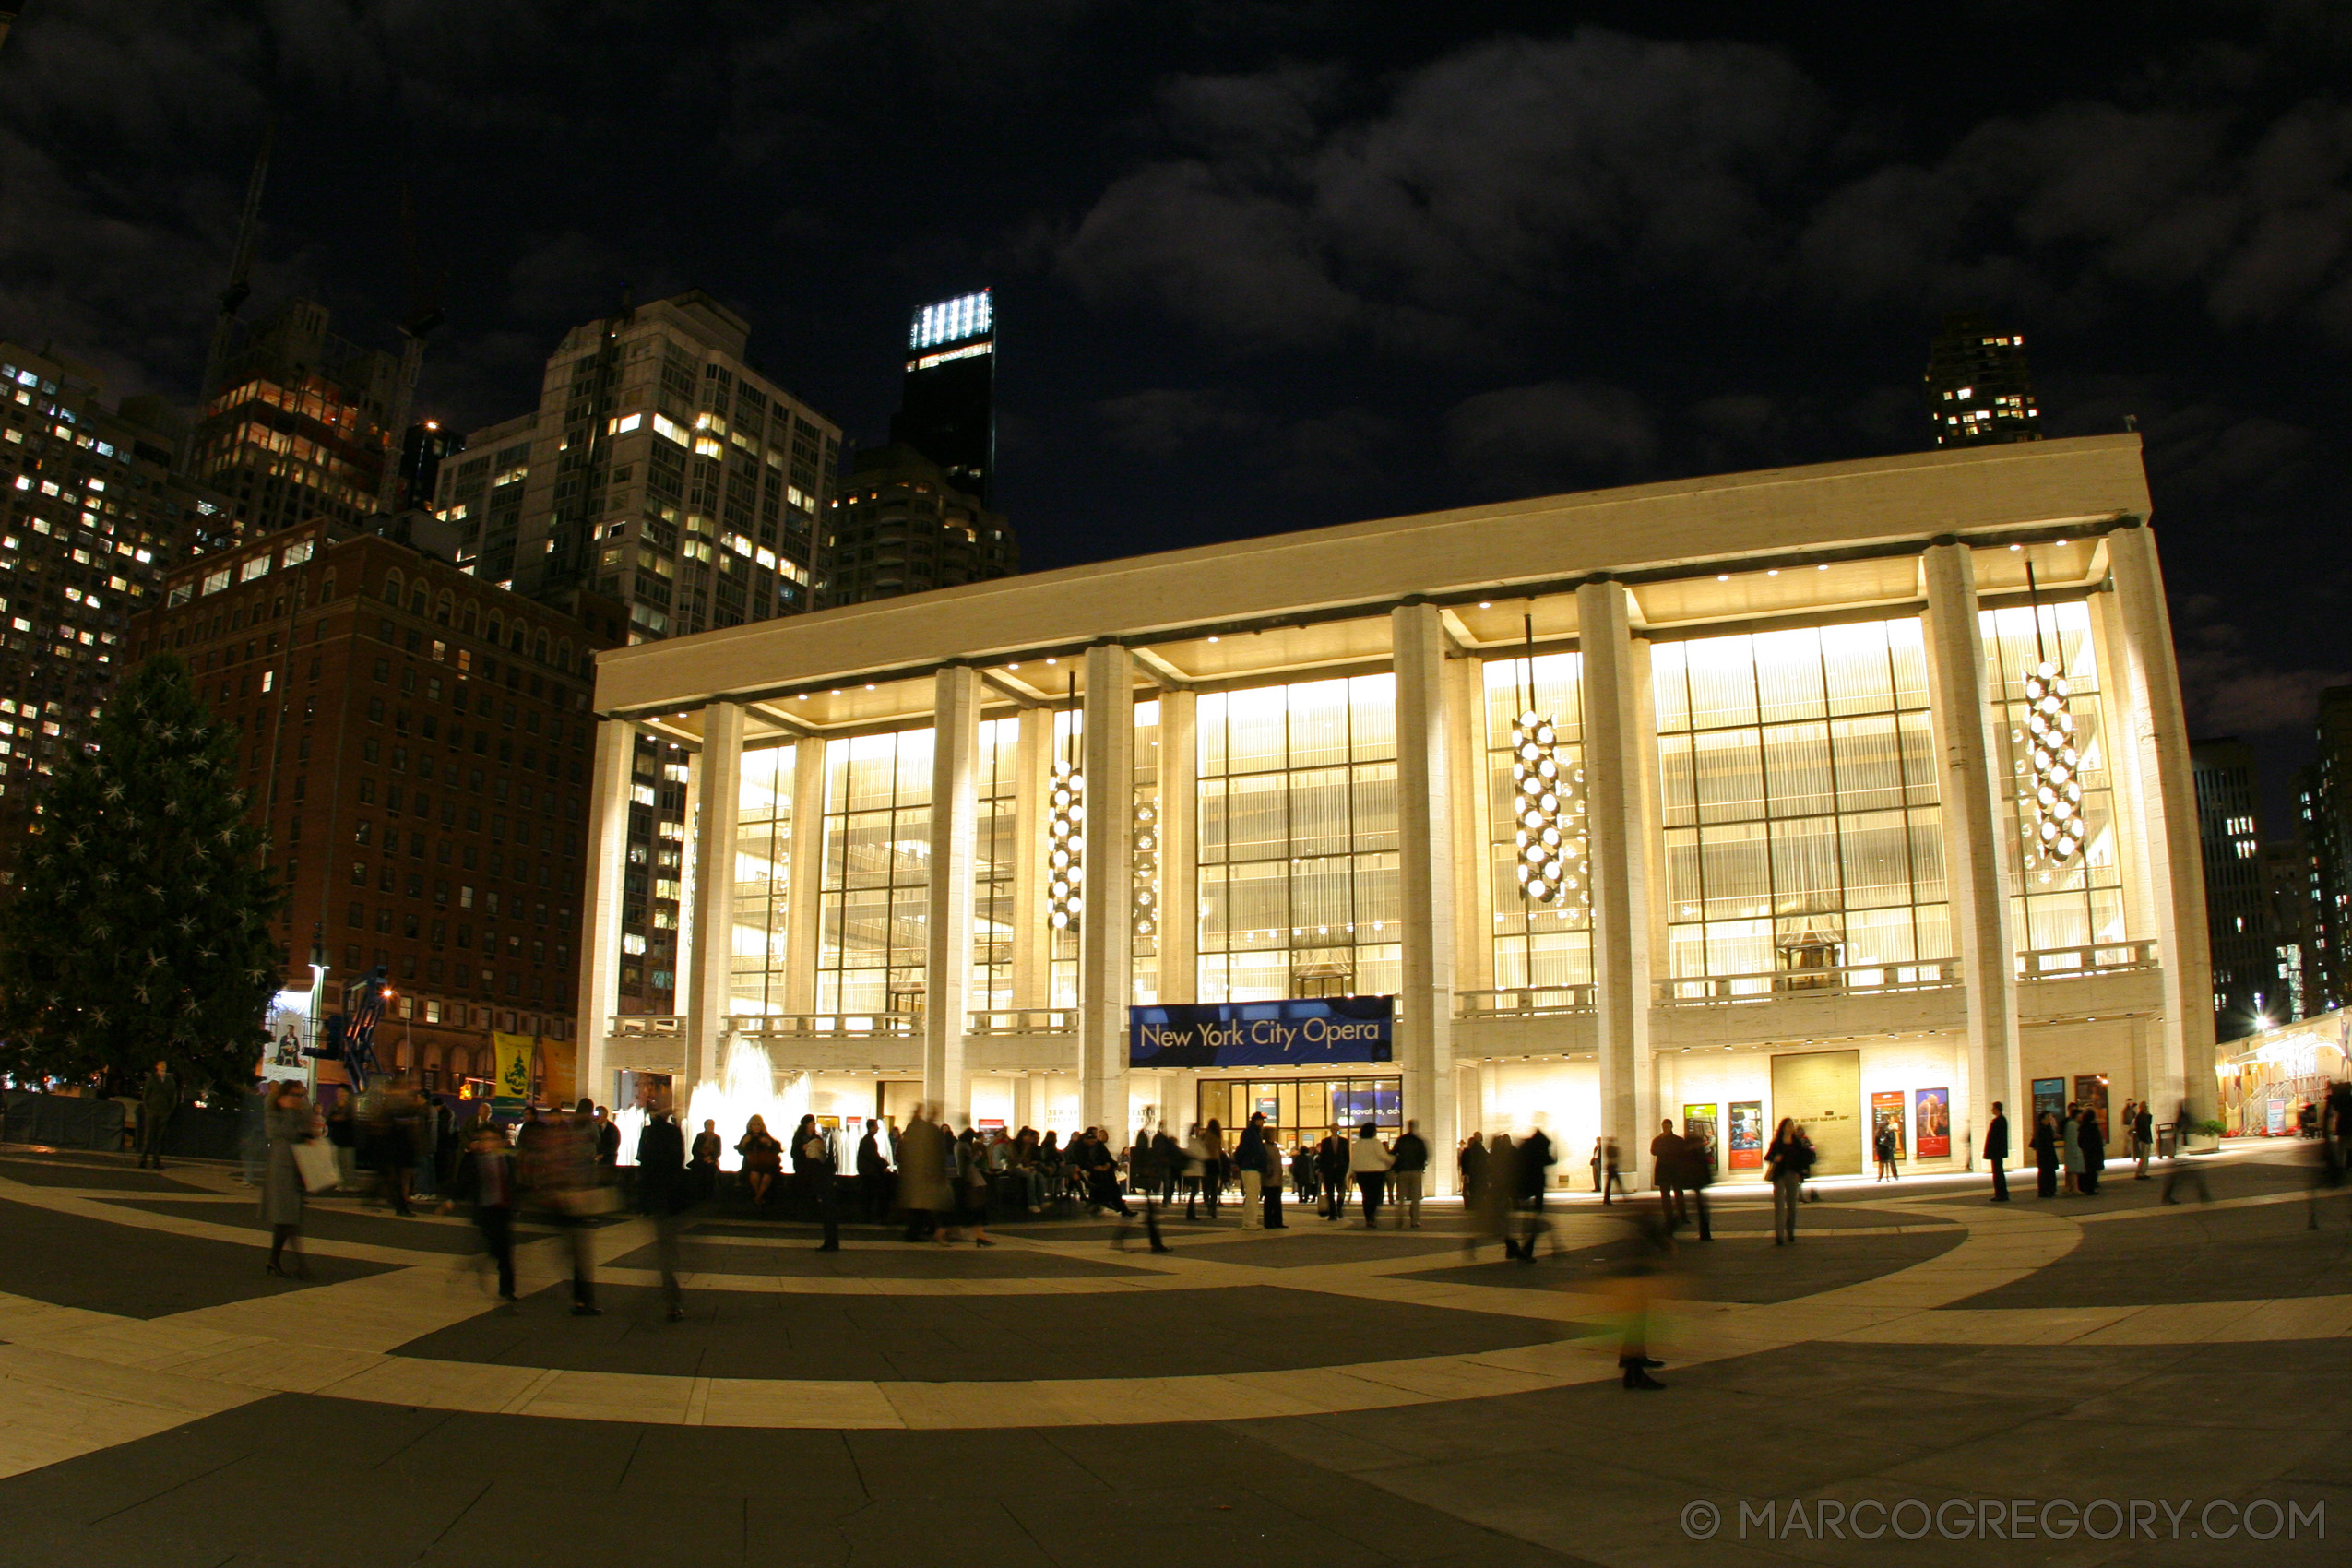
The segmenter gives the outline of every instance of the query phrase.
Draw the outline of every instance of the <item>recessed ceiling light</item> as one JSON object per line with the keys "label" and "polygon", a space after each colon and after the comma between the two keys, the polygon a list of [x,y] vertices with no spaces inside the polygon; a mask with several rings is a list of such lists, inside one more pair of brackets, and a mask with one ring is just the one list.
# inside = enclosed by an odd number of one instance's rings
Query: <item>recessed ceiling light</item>
{"label": "recessed ceiling light", "polygon": [[1479,601],[1478,608],[1484,610],[1491,609],[1491,601]]}
{"label": "recessed ceiling light", "polygon": [[865,684],[864,689],[870,691],[876,689],[874,683],[870,683]]}
{"label": "recessed ceiling light", "polygon": [[1729,580],[1729,574],[1719,574],[1716,579],[1719,582],[1724,582]]}
{"label": "recessed ceiling light", "polygon": [[1214,644],[1219,642],[1219,637],[1214,635],[1210,635],[1206,639],[1207,643]]}

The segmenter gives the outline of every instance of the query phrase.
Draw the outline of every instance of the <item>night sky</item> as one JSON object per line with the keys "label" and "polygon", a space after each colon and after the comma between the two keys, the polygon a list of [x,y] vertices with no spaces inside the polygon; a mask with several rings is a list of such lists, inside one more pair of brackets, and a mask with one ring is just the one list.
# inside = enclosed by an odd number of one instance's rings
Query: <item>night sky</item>
{"label": "night sky", "polygon": [[1886,33],[1883,7],[962,0],[833,5],[279,0],[31,0],[0,59],[0,330],[96,364],[114,388],[191,398],[249,161],[271,114],[279,125],[253,312],[297,291],[326,301],[345,333],[388,347],[406,297],[398,192],[412,184],[428,273],[445,271],[448,322],[431,345],[419,407],[462,428],[528,409],[557,335],[616,301],[704,286],[754,322],[753,360],[869,443],[884,436],[910,307],[984,284],[999,291],[1000,502],[1037,567],[1502,497],[1918,448],[1930,439],[1918,386],[1940,314],[1972,307],[2026,335],[2049,434],[2144,432],[2192,708],[2201,731],[2258,736],[2277,763],[2300,757],[2313,692],[2351,675],[2346,378],[2352,306],[2352,7],[2321,3],[2163,7],[1985,3],[1909,10],[1938,31]]}

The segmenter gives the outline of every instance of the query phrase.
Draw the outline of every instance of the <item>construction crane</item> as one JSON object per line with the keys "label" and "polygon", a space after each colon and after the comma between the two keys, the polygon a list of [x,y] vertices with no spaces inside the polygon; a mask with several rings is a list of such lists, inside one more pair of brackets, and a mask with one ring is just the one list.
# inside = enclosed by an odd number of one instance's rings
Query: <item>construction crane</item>
{"label": "construction crane", "polygon": [[219,306],[199,393],[201,401],[214,395],[231,348],[237,314],[251,292],[251,274],[258,241],[260,209],[276,129],[274,119],[267,125],[251,172],[227,284],[218,297]]}

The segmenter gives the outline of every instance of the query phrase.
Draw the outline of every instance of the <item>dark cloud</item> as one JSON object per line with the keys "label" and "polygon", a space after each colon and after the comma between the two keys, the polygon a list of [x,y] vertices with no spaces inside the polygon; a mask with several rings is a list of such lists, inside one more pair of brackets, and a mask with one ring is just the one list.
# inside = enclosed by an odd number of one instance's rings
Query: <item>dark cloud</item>
{"label": "dark cloud", "polygon": [[1638,396],[1622,387],[1590,382],[1550,382],[1479,394],[1457,404],[1447,416],[1448,447],[1452,462],[1479,493],[1493,496],[1560,491],[1597,472],[1625,480],[1644,476],[1657,457],[1661,441],[1655,415]]}

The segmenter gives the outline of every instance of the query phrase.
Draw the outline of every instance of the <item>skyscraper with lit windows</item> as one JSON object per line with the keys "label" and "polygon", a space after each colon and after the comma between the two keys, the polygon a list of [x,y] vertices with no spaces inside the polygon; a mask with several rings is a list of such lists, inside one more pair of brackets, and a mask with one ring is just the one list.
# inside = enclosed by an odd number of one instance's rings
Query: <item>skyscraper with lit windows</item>
{"label": "skyscraper with lit windows", "polygon": [[1925,383],[1927,403],[1938,447],[1962,447],[2041,439],[2038,410],[2022,334],[1999,329],[1972,315],[1949,315],[1931,344]]}
{"label": "skyscraper with lit windows", "polygon": [[940,466],[948,482],[986,506],[992,505],[994,462],[993,381],[995,345],[992,291],[984,290],[917,309],[910,327],[901,408],[891,422],[891,442],[908,445]]}

